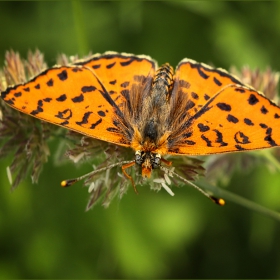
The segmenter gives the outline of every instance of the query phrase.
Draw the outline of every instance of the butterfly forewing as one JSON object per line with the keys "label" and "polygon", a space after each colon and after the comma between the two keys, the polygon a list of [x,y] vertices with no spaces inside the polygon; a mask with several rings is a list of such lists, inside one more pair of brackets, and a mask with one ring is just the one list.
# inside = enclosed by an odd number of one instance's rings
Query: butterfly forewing
{"label": "butterfly forewing", "polygon": [[92,58],[86,61],[81,61],[72,66],[64,66],[51,68],[43,72],[30,81],[24,84],[9,88],[0,95],[9,105],[18,110],[35,117],[67,128],[95,138],[125,146],[129,146],[129,142],[119,132],[114,122],[116,114],[121,114],[120,107],[125,102],[130,90],[132,86],[140,83],[155,72],[156,62],[146,57],[139,57],[131,55],[119,54],[110,52],[103,55],[96,55]]}

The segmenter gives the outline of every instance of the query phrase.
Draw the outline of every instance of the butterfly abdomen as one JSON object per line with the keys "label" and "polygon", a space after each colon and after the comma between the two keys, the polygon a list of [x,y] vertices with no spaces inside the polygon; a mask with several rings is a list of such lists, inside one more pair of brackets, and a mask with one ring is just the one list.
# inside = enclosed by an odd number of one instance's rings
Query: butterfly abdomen
{"label": "butterfly abdomen", "polygon": [[170,94],[173,87],[173,78],[174,72],[173,67],[172,67],[167,63],[165,63],[158,69],[153,79],[152,86],[153,86],[153,90],[156,91],[158,90],[163,91],[166,96],[166,99],[169,99]]}

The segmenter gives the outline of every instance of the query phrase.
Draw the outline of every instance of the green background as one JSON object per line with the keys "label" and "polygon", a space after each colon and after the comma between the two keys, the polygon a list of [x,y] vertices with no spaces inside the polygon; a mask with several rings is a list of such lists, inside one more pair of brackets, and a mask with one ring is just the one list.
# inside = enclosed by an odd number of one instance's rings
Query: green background
{"label": "green background", "polygon": [[[230,202],[225,207],[219,207],[205,199],[200,193],[188,187],[173,189],[176,195],[172,198],[164,191],[157,193],[145,188],[139,188],[140,195],[135,195],[132,187],[120,202],[117,198],[107,210],[98,205],[88,212],[84,212],[88,196],[86,188],[82,188],[82,182],[68,189],[60,189],[59,182],[63,179],[83,174],[91,169],[89,163],[77,168],[74,164],[56,165],[52,156],[46,165],[37,185],[31,185],[31,179],[27,179],[15,192],[11,193],[6,173],[11,158],[1,159],[0,218],[0,278],[123,278],[127,277],[198,278],[280,278],[280,224],[275,220]],[[239,68],[245,65],[264,70],[268,65],[278,72],[280,68],[280,2],[84,2],[0,2],[0,65],[3,65],[6,50],[13,49],[26,58],[28,50],[40,49],[44,54],[49,66],[53,65],[58,54],[64,53],[68,55],[104,52],[109,50],[150,55],[161,64],[167,62],[174,66],[182,59],[186,57],[228,69],[232,64]],[[276,211],[280,211],[280,173],[272,173],[262,164],[247,173],[235,172],[226,186],[228,190]],[[59,143],[52,142],[50,147],[53,153]]]}

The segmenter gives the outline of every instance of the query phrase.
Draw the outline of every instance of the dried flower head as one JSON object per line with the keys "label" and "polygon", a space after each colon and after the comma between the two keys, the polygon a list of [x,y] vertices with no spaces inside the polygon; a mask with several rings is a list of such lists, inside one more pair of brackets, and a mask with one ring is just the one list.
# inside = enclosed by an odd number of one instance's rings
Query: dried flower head
{"label": "dried flower head", "polygon": [[[1,119],[0,133],[1,139],[0,157],[5,157],[9,155],[13,155],[13,160],[9,167],[8,171],[14,179],[11,184],[13,190],[25,177],[31,170],[31,177],[33,182],[36,183],[44,163],[46,162],[49,155],[49,150],[46,141],[50,137],[52,126],[49,124],[30,117],[15,110],[5,105],[1,99],[0,103]],[[18,53],[11,51],[6,53],[6,63],[3,69],[0,73],[0,91],[3,91],[8,86],[19,83],[23,83],[46,68],[46,65],[43,60],[43,56],[38,50],[33,53],[29,52],[27,61],[22,61]]]}

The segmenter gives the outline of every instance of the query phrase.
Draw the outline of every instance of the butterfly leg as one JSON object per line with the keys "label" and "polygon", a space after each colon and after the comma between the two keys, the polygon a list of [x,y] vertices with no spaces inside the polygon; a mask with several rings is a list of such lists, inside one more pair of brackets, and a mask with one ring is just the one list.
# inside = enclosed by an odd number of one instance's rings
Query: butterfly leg
{"label": "butterfly leg", "polygon": [[167,160],[163,158],[161,158],[161,161],[167,165],[167,166],[171,166],[172,164],[172,162]]}
{"label": "butterfly leg", "polygon": [[126,169],[130,167],[135,165],[135,161],[132,162],[130,162],[122,166],[122,170],[124,175],[125,175],[126,178],[130,180],[133,186],[135,193],[138,194],[138,192],[133,179],[130,175],[129,176],[125,170]]}

